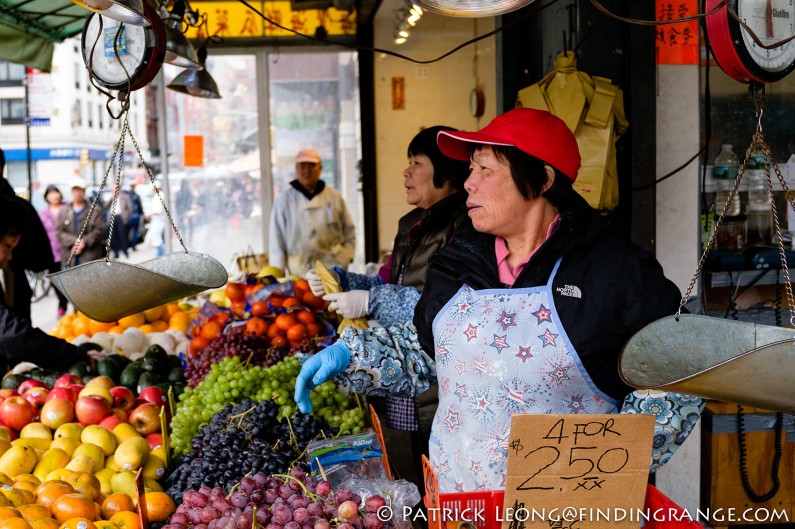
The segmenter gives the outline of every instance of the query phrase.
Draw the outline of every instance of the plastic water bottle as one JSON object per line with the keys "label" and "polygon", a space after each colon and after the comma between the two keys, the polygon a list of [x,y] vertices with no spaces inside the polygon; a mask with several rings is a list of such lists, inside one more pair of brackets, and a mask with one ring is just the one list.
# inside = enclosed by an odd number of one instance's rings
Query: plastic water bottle
{"label": "plastic water bottle", "polygon": [[[715,161],[714,172],[717,187],[716,196],[716,214],[720,215],[732,189],[739,171],[740,162],[737,156],[732,149],[732,144],[723,144],[720,152]],[[741,212],[741,207],[739,191],[735,193],[726,213],[727,216],[738,216]]]}
{"label": "plastic water bottle", "polygon": [[752,152],[749,160],[746,172],[748,180],[748,208],[757,210],[762,209],[769,209],[771,202],[771,197],[767,182],[767,178],[765,170],[765,157],[757,144]]}

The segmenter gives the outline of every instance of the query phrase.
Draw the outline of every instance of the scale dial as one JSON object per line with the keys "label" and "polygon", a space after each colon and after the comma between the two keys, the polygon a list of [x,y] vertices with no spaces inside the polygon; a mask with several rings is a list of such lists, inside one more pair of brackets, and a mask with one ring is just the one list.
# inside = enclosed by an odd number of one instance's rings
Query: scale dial
{"label": "scale dial", "polygon": [[[145,13],[150,22],[149,26],[137,26],[124,23],[96,13],[89,15],[84,26],[82,38],[82,49],[85,65],[90,68],[90,74],[98,84],[112,90],[128,91],[128,75],[130,80],[129,91],[140,89],[150,83],[162,66],[165,55],[165,31],[163,23],[155,10],[145,3]],[[119,52],[117,57],[114,49]]]}
{"label": "scale dial", "polygon": [[[759,82],[764,83],[778,81],[795,69],[795,41],[791,41],[772,49],[765,49],[756,44],[748,32],[724,8],[706,18],[706,32],[712,48],[714,56],[720,67],[732,78],[743,83]],[[730,3],[740,18],[766,46],[795,35],[795,7],[792,0],[730,0]],[[709,11],[721,3],[721,0],[705,0],[705,11]]]}

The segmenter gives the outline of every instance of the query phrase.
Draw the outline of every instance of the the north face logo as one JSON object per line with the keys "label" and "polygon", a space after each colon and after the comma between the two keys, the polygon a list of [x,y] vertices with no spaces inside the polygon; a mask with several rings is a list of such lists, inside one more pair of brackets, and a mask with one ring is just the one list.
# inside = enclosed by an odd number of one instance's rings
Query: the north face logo
{"label": "the north face logo", "polygon": [[582,295],[580,288],[576,286],[572,285],[563,285],[565,286],[556,288],[556,291],[562,296],[572,297],[576,298],[581,299]]}

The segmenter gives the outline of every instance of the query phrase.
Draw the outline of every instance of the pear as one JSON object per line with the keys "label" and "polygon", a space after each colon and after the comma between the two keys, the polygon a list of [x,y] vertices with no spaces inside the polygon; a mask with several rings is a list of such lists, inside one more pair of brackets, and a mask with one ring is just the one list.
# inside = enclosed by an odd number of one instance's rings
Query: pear
{"label": "pear", "polygon": [[81,433],[83,428],[77,423],[67,423],[58,427],[55,432],[54,437],[56,439],[61,437],[65,437],[80,441],[81,437]]}
{"label": "pear", "polygon": [[150,450],[148,442],[143,437],[133,437],[123,442],[118,446],[114,455],[115,464],[122,470],[136,470],[142,467],[145,463],[149,456]]}
{"label": "pear", "polygon": [[41,438],[51,440],[54,438],[50,428],[39,422],[34,422],[28,424],[21,429],[19,436],[21,438]]}
{"label": "pear", "polygon": [[132,425],[128,423],[121,423],[113,428],[112,433],[116,440],[117,446],[121,444],[128,439],[135,437],[141,437]]}
{"label": "pear", "polygon": [[18,507],[36,502],[36,496],[31,492],[25,489],[17,488],[6,485],[0,486],[0,491],[7,499],[14,508]]}
{"label": "pear", "polygon": [[113,493],[122,493],[126,494],[132,498],[136,498],[137,496],[136,488],[135,484],[136,474],[135,472],[125,470],[117,473],[111,478],[111,485]]}
{"label": "pear", "polygon": [[0,455],[1,455],[11,448],[11,442],[5,439],[0,439]]}
{"label": "pear", "polygon": [[99,447],[105,456],[111,456],[115,451],[117,446],[117,442],[114,435],[104,427],[97,425],[89,425],[81,432],[81,441],[84,443],[90,443]]}
{"label": "pear", "polygon": [[17,446],[27,446],[34,449],[37,457],[41,456],[45,451],[49,449],[51,444],[51,440],[47,439],[32,437],[26,438],[20,438],[15,440],[11,442],[12,447]]}
{"label": "pear", "polygon": [[153,453],[152,452],[143,468],[143,476],[148,479],[157,480],[163,477],[166,472],[166,464],[162,459]]}
{"label": "pear", "polygon": [[49,481],[58,480],[67,482],[67,478],[75,472],[65,468],[60,468],[62,469],[57,469],[50,472],[46,477],[45,482]]}
{"label": "pear", "polygon": [[74,472],[82,472],[93,473],[95,464],[93,460],[90,456],[84,454],[80,454],[73,457],[71,461],[65,466],[65,468]]}
{"label": "pear", "polygon": [[72,456],[72,460],[73,460],[82,455],[86,456],[92,461],[92,469],[86,471],[91,472],[95,472],[104,468],[105,458],[103,451],[97,446],[91,443],[83,443],[75,450]]}
{"label": "pear", "polygon": [[150,478],[144,478],[144,485],[145,491],[150,492],[165,492],[161,485],[155,480]]}
{"label": "pear", "polygon": [[77,447],[81,444],[79,440],[77,440],[67,437],[61,437],[53,440],[49,448],[58,448],[62,450],[68,454],[70,458],[74,453]]}
{"label": "pear", "polygon": [[20,444],[11,447],[10,449],[0,456],[0,472],[12,478],[20,474],[30,473],[36,466],[38,459],[35,450],[31,447]]}
{"label": "pear", "polygon": [[57,469],[64,468],[69,462],[70,456],[63,450],[59,448],[51,448],[42,455],[33,471],[33,473],[39,480],[44,481],[49,473]]}
{"label": "pear", "polygon": [[112,477],[117,473],[115,470],[105,468],[95,473],[95,475],[99,481],[101,486],[101,493],[106,497],[113,493],[111,482]]}

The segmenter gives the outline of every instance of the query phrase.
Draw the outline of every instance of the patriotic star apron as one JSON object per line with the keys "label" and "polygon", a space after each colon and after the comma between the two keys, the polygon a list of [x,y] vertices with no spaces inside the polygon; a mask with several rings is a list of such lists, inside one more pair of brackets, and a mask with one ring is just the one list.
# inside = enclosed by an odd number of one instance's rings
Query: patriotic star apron
{"label": "patriotic star apron", "polygon": [[599,390],[589,377],[560,322],[552,297],[552,283],[560,264],[558,259],[547,285],[528,288],[474,290],[465,284],[442,309],[434,320],[435,359],[439,384],[439,405],[433,424],[429,449],[430,460],[437,473],[441,493],[504,489],[511,415],[529,413],[544,414],[611,413],[616,411],[617,402]]}

